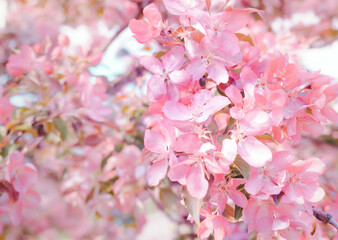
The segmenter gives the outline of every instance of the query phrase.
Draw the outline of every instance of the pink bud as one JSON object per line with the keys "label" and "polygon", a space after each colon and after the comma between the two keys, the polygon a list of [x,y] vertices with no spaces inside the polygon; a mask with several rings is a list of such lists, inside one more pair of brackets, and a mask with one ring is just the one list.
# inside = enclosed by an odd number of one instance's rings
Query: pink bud
{"label": "pink bud", "polygon": [[62,49],[61,47],[57,47],[55,48],[54,48],[51,54],[51,58],[53,59],[57,59],[57,58],[61,57],[62,53]]}
{"label": "pink bud", "polygon": [[68,46],[70,42],[70,41],[67,35],[63,34],[59,34],[58,37],[58,44],[61,46]]}

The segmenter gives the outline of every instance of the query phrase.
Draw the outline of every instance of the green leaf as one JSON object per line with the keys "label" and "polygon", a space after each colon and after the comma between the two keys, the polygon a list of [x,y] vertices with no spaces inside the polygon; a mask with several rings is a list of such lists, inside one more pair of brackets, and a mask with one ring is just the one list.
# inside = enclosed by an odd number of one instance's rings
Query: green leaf
{"label": "green leaf", "polygon": [[107,163],[108,159],[112,156],[113,152],[112,150],[107,156],[102,159],[101,164],[101,169],[102,171]]}
{"label": "green leaf", "polygon": [[62,119],[58,118],[54,118],[53,122],[56,128],[60,133],[60,136],[63,141],[66,139],[67,135],[67,128],[66,124]]}
{"label": "green leaf", "polygon": [[272,142],[276,144],[278,144],[278,143],[270,134],[264,133],[266,134],[256,136],[255,135],[256,139],[260,140],[264,140]]}
{"label": "green leaf", "polygon": [[198,199],[191,196],[187,190],[186,187],[183,187],[182,190],[182,194],[185,204],[185,206],[190,215],[192,216],[196,224],[199,225],[200,223],[200,209],[203,203],[201,199]]}
{"label": "green leaf", "polygon": [[250,175],[250,168],[249,164],[245,161],[238,155],[237,156],[234,162],[235,165],[242,174],[244,178],[249,179]]}
{"label": "green leaf", "polygon": [[169,212],[175,211],[177,208],[178,197],[177,196],[170,188],[161,188],[159,192],[159,197],[164,208]]}
{"label": "green leaf", "polygon": [[124,144],[125,143],[119,143],[121,144],[116,144],[114,147],[115,152],[119,153],[123,150]]}
{"label": "green leaf", "polygon": [[234,212],[234,216],[235,220],[239,220],[242,216],[242,214],[243,208],[240,207],[236,205],[235,208]]}

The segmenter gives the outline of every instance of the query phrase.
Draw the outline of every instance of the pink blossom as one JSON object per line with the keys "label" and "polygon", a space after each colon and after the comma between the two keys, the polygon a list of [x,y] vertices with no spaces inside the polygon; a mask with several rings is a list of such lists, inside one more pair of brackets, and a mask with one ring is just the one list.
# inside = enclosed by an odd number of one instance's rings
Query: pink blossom
{"label": "pink blossom", "polygon": [[184,63],[184,48],[180,46],[174,46],[168,53],[164,55],[162,62],[157,59],[157,58],[149,56],[144,56],[140,58],[140,64],[144,66],[149,71],[155,75],[150,78],[147,86],[148,92],[148,97],[154,101],[160,100],[165,96],[172,100],[178,100],[179,96],[178,86],[184,86],[190,83],[191,78],[191,74],[185,70],[181,69]]}
{"label": "pink blossom", "polygon": [[299,204],[303,204],[307,202],[313,203],[320,201],[324,197],[325,193],[323,189],[319,186],[318,179],[323,173],[325,169],[325,165],[322,161],[317,158],[310,158],[305,160],[298,160],[290,164],[287,169],[288,173],[286,183],[283,189],[285,196],[290,202],[294,202]]}
{"label": "pink blossom", "polygon": [[187,50],[188,56],[191,61],[189,68],[190,71],[193,75],[193,80],[198,80],[207,72],[210,77],[218,84],[223,83],[227,83],[229,74],[225,66],[229,67],[235,65],[240,62],[241,58],[239,42],[237,37],[233,33],[226,31],[215,33],[210,33],[204,36],[200,43],[190,39],[186,40],[185,46]]}
{"label": "pink blossom", "polygon": [[212,96],[209,90],[201,90],[194,94],[191,104],[187,106],[179,102],[167,101],[164,105],[162,110],[163,110],[164,115],[170,119],[174,120],[185,121],[190,120],[195,121],[199,123],[203,123],[213,114],[219,111],[229,104],[230,102],[226,97],[220,96]]}
{"label": "pink blossom", "polygon": [[168,163],[172,164],[176,157],[172,149],[172,144],[174,140],[175,134],[172,128],[167,129],[163,126],[159,125],[156,129],[146,130],[144,143],[146,148],[150,151],[154,153],[154,159],[147,173],[147,177],[149,185],[155,186],[159,184],[159,183],[166,175],[168,168]]}
{"label": "pink blossom", "polygon": [[162,17],[161,14],[155,4],[152,3],[144,8],[143,13],[146,19],[145,21],[144,19],[138,20],[134,19],[130,20],[129,25],[129,27],[134,34],[135,39],[139,42],[142,43],[146,43],[159,36],[163,27]]}

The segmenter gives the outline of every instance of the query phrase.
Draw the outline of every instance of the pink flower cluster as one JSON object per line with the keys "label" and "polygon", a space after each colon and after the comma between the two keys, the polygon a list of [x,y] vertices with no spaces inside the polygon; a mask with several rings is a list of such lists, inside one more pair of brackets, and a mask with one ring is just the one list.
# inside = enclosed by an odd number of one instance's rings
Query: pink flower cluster
{"label": "pink flower cluster", "polygon": [[[38,176],[37,170],[33,164],[29,163],[23,163],[24,157],[22,153],[15,150],[12,154],[5,159],[6,164],[2,165],[0,169],[1,173],[4,177],[0,182],[0,212],[2,219],[4,215],[8,216],[11,223],[16,226],[20,224],[23,210],[29,208],[37,208],[40,203],[40,196],[32,189],[37,182]],[[0,230],[2,233],[3,227],[2,222],[0,225]]]}
{"label": "pink flower cluster", "polygon": [[168,13],[179,17],[179,20],[170,25],[162,19],[161,14],[154,3],[144,8],[144,15],[148,20],[133,20],[128,24],[136,39],[141,43],[150,42],[153,38],[163,45],[163,52],[155,56],[142,56],[139,63],[153,75],[147,83],[147,96],[150,101],[149,112],[153,117],[145,133],[144,141],[146,156],[144,160],[150,163],[147,176],[149,186],[157,186],[165,177],[187,189],[190,196],[203,202],[198,212],[204,219],[198,229],[198,236],[204,240],[213,232],[215,239],[222,240],[230,231],[229,209],[239,215],[231,220],[235,221],[244,221],[248,226],[250,232],[256,231],[262,238],[269,239],[280,236],[289,239],[293,239],[300,234],[299,230],[311,231],[306,219],[312,219],[312,204],[320,201],[326,194],[317,181],[325,169],[325,164],[318,158],[299,160],[289,151],[283,150],[284,145],[301,143],[302,133],[318,136],[324,131],[323,123],[330,121],[338,123],[338,115],[329,104],[337,97],[338,84],[328,77],[315,72],[308,72],[301,66],[288,60],[288,56],[276,51],[272,54],[264,56],[245,33],[245,27],[257,12],[252,9],[237,10],[220,1],[194,1],[177,0],[164,2]]}

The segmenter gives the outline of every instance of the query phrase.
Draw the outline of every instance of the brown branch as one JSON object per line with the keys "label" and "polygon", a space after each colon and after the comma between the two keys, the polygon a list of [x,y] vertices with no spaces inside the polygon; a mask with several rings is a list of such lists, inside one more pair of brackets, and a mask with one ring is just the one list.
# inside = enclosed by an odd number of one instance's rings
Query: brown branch
{"label": "brown branch", "polygon": [[[110,40],[103,49],[102,51],[105,52],[112,42],[128,27],[129,23],[129,21],[127,21],[116,33]],[[151,0],[146,0],[139,3],[138,4],[138,11],[136,15],[133,17],[136,18],[136,19],[142,17],[143,13],[143,9],[153,1]]]}
{"label": "brown branch", "polygon": [[320,210],[316,209],[314,208],[316,207],[312,207],[313,211],[313,215],[319,220],[325,223],[329,223],[330,224],[338,230],[338,223],[333,219],[332,215]]}

